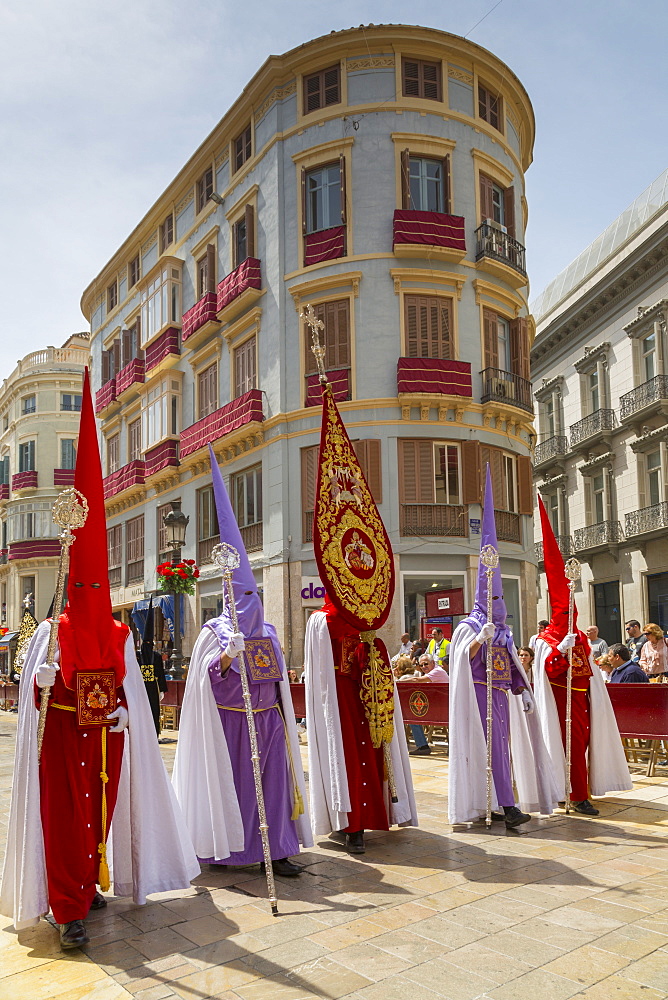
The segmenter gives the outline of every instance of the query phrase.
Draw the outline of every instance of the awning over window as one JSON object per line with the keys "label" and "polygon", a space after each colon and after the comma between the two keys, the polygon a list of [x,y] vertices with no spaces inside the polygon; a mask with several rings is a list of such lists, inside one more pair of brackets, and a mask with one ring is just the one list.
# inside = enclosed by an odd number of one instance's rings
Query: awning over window
{"label": "awning over window", "polygon": [[[153,597],[153,607],[160,609],[168,625],[171,637],[174,638],[174,599],[173,595],[158,594]],[[135,603],[131,612],[133,620],[143,639],[150,599],[144,599]],[[184,595],[180,595],[181,626],[180,630],[182,638],[184,635]]]}
{"label": "awning over window", "polygon": [[4,636],[0,637],[0,651],[6,651],[10,649],[10,645],[15,645],[18,635],[18,631],[13,631],[11,632],[7,632]]}

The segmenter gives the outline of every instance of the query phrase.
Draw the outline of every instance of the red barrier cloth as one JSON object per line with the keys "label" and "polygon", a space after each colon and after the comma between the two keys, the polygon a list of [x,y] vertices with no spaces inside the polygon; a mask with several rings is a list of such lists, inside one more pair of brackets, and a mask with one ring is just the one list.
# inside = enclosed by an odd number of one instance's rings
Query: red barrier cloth
{"label": "red barrier cloth", "polygon": [[206,292],[196,304],[183,315],[182,320],[182,341],[184,342],[194,333],[209,321],[217,319],[217,296],[215,292]]}
{"label": "red barrier cloth", "polygon": [[254,388],[183,430],[181,437],[180,455],[181,460],[211,442],[219,439],[228,433],[250,422],[263,420],[262,399],[262,391]]}
{"label": "red barrier cloth", "polygon": [[179,332],[175,327],[171,327],[166,330],[147,347],[145,353],[145,368],[146,372],[157,366],[164,358],[170,354],[180,354]]}
{"label": "red barrier cloth", "polygon": [[318,231],[305,236],[304,251],[304,266],[309,266],[324,261],[339,258],[345,256],[345,239],[346,227],[342,225],[332,228]]}
{"label": "red barrier cloth", "polygon": [[409,358],[403,357],[398,359],[397,372],[397,393],[415,393],[419,392],[435,394],[454,395],[472,397],[471,363],[427,358]]}
{"label": "red barrier cloth", "polygon": [[466,251],[464,218],[442,213],[408,210],[395,210],[393,224],[393,247],[402,244],[420,244],[443,247]]}
{"label": "red barrier cloth", "polygon": [[120,371],[116,377],[116,393],[117,397],[134,383],[144,383],[145,379],[145,364],[143,359],[138,358],[134,358]]}
{"label": "red barrier cloth", "polygon": [[[351,399],[350,386],[350,373],[348,369],[327,372],[327,377],[332,388],[333,397],[337,401],[345,401]],[[322,400],[321,385],[318,374],[306,376],[307,392],[305,406],[309,406],[320,405]]]}
{"label": "red barrier cloth", "polygon": [[104,492],[104,499],[106,500],[133,485],[140,485],[144,483],[145,477],[145,464],[143,460],[134,460],[108,476],[103,480]]}
{"label": "red barrier cloth", "polygon": [[261,289],[261,273],[260,260],[253,257],[248,257],[219,283],[217,289],[217,312],[219,312],[248,288]]}

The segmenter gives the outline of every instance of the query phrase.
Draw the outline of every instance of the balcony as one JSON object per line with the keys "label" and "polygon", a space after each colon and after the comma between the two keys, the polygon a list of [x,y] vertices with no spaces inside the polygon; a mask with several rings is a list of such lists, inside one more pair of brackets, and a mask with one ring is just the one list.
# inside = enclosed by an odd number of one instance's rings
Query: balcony
{"label": "balcony", "polygon": [[533,414],[533,403],[531,391],[531,382],[513,373],[493,368],[486,368],[481,372],[482,384],[481,402],[499,402],[522,409]]}
{"label": "balcony", "polygon": [[467,506],[462,505],[430,504],[409,504],[401,503],[400,508],[400,535],[405,536],[468,537],[468,530]]}
{"label": "balcony", "polygon": [[53,483],[55,487],[64,488],[73,486],[74,482],[74,469],[54,469],[53,478]]}
{"label": "balcony", "polygon": [[661,413],[668,416],[668,375],[658,375],[620,397],[620,418],[622,422],[640,417],[644,419],[654,413]]}
{"label": "balcony", "polygon": [[568,438],[564,435],[557,435],[547,439],[536,446],[534,457],[534,468],[538,468],[541,466],[559,462],[564,459],[568,451]]}
{"label": "balcony", "polygon": [[393,221],[393,251],[396,256],[416,256],[423,257],[428,253],[456,262],[461,261],[466,255],[465,230],[465,219],[461,217],[435,212],[407,210],[395,210]]}
{"label": "balcony", "polygon": [[14,492],[30,488],[37,488],[38,484],[38,475],[37,471],[18,472],[12,476],[12,491]]}
{"label": "balcony", "polygon": [[428,358],[417,358],[399,357],[397,365],[397,392],[412,395],[418,393],[472,397],[471,363]]}
{"label": "balcony", "polygon": [[10,488],[8,483],[0,484],[0,501],[7,500],[9,499],[10,492]]}
{"label": "balcony", "polygon": [[304,267],[330,260],[346,256],[346,226],[342,225],[304,235]]}
{"label": "balcony", "polygon": [[570,440],[572,449],[580,447],[585,443],[590,446],[602,439],[608,438],[616,426],[616,420],[615,411],[611,409],[598,409],[593,413],[574,424],[570,426]]}
{"label": "balcony", "polygon": [[575,530],[573,535],[574,549],[576,553],[590,552],[596,550],[618,545],[623,539],[623,534],[620,523],[616,521],[605,521]]}
{"label": "balcony", "polygon": [[302,511],[302,544],[313,543],[313,528],[314,510]]}
{"label": "balcony", "polygon": [[200,567],[204,565],[212,563],[212,553],[214,546],[220,543],[220,535],[218,534],[206,539],[199,539],[197,546],[197,562]]}
{"label": "balcony", "polygon": [[8,549],[7,548],[3,549],[0,549],[0,565],[6,565],[8,562]]}
{"label": "balcony", "polygon": [[497,538],[500,541],[505,541],[520,544],[522,540],[520,515],[513,512],[495,509],[495,519]]}
{"label": "balcony", "polygon": [[168,440],[159,444],[145,453],[145,477],[147,478],[166,468],[179,466],[179,442],[175,440]]}
{"label": "balcony", "polygon": [[[351,400],[350,373],[349,368],[325,372],[332,388],[333,397],[337,402]],[[318,374],[306,375],[306,390],[305,407],[319,406],[322,401],[320,380]]]}
{"label": "balcony", "polygon": [[180,356],[180,331],[174,327],[170,327],[148,345],[145,351],[145,369],[146,373],[157,367],[163,360],[171,355],[176,356]]}
{"label": "balcony", "polygon": [[117,399],[116,388],[116,381],[115,377],[106,382],[96,393],[95,398],[95,412],[97,416]]}
{"label": "balcony", "polygon": [[217,309],[218,319],[224,323],[228,323],[249,306],[261,295],[261,267],[259,258],[248,257],[220,282],[217,289]]}
{"label": "balcony", "polygon": [[106,500],[133,486],[139,485],[143,485],[145,480],[145,464],[143,460],[134,460],[109,475],[103,479],[104,495],[104,499]]}
{"label": "balcony", "polygon": [[[572,536],[568,535],[557,535],[556,540],[559,549],[565,560],[573,555],[575,550]],[[543,541],[535,543],[535,555],[538,563],[542,563],[544,559]]]}
{"label": "balcony", "polygon": [[664,535],[668,524],[668,502],[664,502],[625,514],[625,529],[627,537],[641,535]]}
{"label": "balcony", "polygon": [[8,558],[10,562],[17,559],[56,558],[60,555],[61,545],[58,538],[36,538],[34,539],[27,539],[11,543],[8,552]]}
{"label": "balcony", "polygon": [[116,377],[116,396],[117,398],[134,384],[143,384],[145,380],[145,364],[143,359],[138,358],[134,358],[120,371]]}
{"label": "balcony", "polygon": [[233,431],[253,422],[261,422],[263,418],[262,391],[254,388],[183,430],[181,435],[180,456],[182,460],[211,442],[218,440]]}
{"label": "balcony", "polygon": [[244,526],[240,526],[240,532],[247,552],[261,551],[263,547],[263,522],[261,521]]}
{"label": "balcony", "polygon": [[[513,283],[520,287],[526,284],[527,275],[526,268],[526,255],[524,246],[497,226],[485,221],[475,230],[476,240],[476,262],[496,262],[511,268],[522,278]],[[487,269],[494,270],[493,266]]]}
{"label": "balcony", "polygon": [[206,292],[196,304],[183,315],[181,336],[182,342],[186,342],[194,333],[211,324],[208,330],[212,330],[217,324],[217,296],[215,292]]}
{"label": "balcony", "polygon": [[17,374],[22,375],[34,368],[45,368],[50,370],[57,365],[64,365],[71,369],[82,370],[88,364],[89,352],[87,348],[61,348],[47,347],[47,348],[33,352],[17,363]]}

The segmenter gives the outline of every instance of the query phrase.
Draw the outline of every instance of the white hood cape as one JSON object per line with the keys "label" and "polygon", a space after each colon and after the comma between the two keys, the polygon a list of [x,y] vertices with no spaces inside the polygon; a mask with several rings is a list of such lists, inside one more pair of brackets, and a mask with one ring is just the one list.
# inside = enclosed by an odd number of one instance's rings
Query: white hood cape
{"label": "white hood cape", "polygon": [[[590,738],[588,752],[588,774],[591,793],[595,796],[601,796],[610,791],[632,790],[633,785],[626,760],[613,708],[600,671],[590,656],[592,672],[589,689],[590,705]],[[546,745],[554,763],[559,790],[559,801],[565,801],[565,756],[556,704],[550,683],[545,668],[545,662],[552,650],[545,640],[538,638],[536,642],[533,672],[536,709]]]}
{"label": "white hood cape", "polygon": [[[126,672],[123,684],[129,715],[117,801],[110,830],[108,857],[113,891],[116,896],[132,896],[136,904],[144,904],[148,894],[187,888],[200,871],[188,832],[161,757],[147,695],[130,634],[124,647]],[[17,930],[34,924],[49,911],[43,836],[40,811],[40,790],[37,745],[38,710],[34,706],[34,672],[45,661],[51,623],[43,622],[35,632],[27,652],[20,685],[18,727],[13,786],[5,861],[0,892],[0,913],[12,919]]]}
{"label": "white hood cape", "polygon": [[[311,816],[314,833],[320,837],[348,826],[347,815],[351,808],[338,705],[332,647],[325,612],[314,612],[308,620],[305,642],[305,689],[306,702]],[[397,804],[390,801],[387,782],[385,786],[385,802],[390,824],[418,826],[410,765],[396,684],[394,690],[395,727],[390,747],[398,800]]]}
{"label": "white hood cape", "polygon": [[[487,758],[486,737],[477,702],[470,663],[469,648],[476,635],[474,628],[463,620],[455,629],[451,641],[449,665],[449,753],[448,814],[451,825],[472,822],[486,814],[487,798],[486,774]],[[524,811],[550,814],[559,799],[557,778],[542,735],[536,712],[529,714],[523,711],[520,698],[509,694],[510,741],[512,772],[518,795],[520,808]],[[527,689],[532,690],[513,645],[512,650],[513,660],[524,679]],[[492,807],[498,808],[495,792],[492,788]]]}
{"label": "white hood cape", "polygon": [[[172,780],[198,857],[225,860],[233,852],[241,852],[244,848],[244,832],[225,735],[213,694],[208,670],[212,657],[220,654],[220,644],[214,632],[205,626],[197,639],[190,662],[181,713],[179,735]],[[306,809],[307,798],[293,706],[284,663],[281,662],[282,678],[279,684],[286,731],[296,779]],[[297,817],[296,828],[301,845],[310,848],[313,844],[308,812]],[[265,623],[263,634],[277,636],[273,627]]]}

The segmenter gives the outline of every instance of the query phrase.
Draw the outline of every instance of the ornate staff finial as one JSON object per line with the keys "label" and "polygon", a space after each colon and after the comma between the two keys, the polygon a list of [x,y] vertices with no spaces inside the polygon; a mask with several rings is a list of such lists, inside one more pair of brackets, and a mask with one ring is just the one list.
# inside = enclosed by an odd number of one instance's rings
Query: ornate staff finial
{"label": "ornate staff finial", "polygon": [[316,317],[315,312],[311,304],[307,303],[304,308],[300,311],[299,316],[306,324],[310,328],[312,340],[311,350],[315,357],[321,383],[326,383],[327,379],[324,362],[326,351],[325,347],[320,340],[320,331],[324,334],[325,326],[324,322]]}
{"label": "ornate staff finial", "polygon": [[79,491],[72,487],[62,491],[55,500],[52,510],[52,519],[62,530],[59,536],[61,543],[69,546],[74,540],[71,531],[80,528],[84,525],[88,515],[89,507],[86,497]]}
{"label": "ornate staff finial", "polygon": [[489,570],[495,569],[499,563],[499,555],[497,549],[488,543],[487,545],[482,546],[480,553],[480,559],[484,566]]}
{"label": "ornate staff finial", "polygon": [[230,575],[240,566],[240,558],[238,550],[230,544],[225,542],[221,542],[213,547],[211,554],[212,560],[222,571],[224,575]]}
{"label": "ornate staff finial", "polygon": [[580,579],[581,575],[581,563],[575,558],[571,558],[566,562],[564,571],[567,579],[574,585],[576,581]]}

